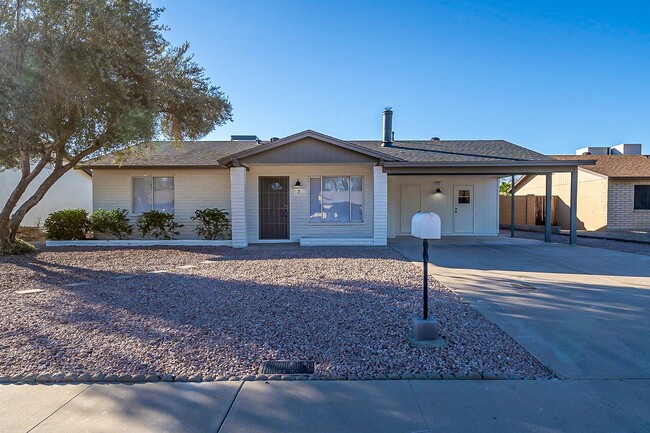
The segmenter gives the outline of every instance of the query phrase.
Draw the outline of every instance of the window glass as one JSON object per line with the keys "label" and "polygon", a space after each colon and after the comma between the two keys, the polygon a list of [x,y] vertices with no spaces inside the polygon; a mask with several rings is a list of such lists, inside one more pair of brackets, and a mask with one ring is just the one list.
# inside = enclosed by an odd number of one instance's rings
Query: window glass
{"label": "window glass", "polygon": [[350,220],[353,222],[363,222],[363,178],[360,176],[351,176],[350,179],[350,189],[351,215]]}
{"label": "window glass", "polygon": [[460,189],[462,190],[458,190],[458,204],[470,204],[470,190]]}
{"label": "window glass", "polygon": [[140,213],[151,210],[153,202],[152,187],[152,178],[133,178],[133,213]]}
{"label": "window glass", "polygon": [[650,209],[650,185],[634,185],[634,209],[641,210],[645,210]]}
{"label": "window glass", "polygon": [[137,177],[133,179],[133,213],[140,213],[152,210],[157,210],[170,213],[174,213],[174,178],[170,177]]}
{"label": "window glass", "polygon": [[310,178],[310,222],[322,222],[321,207],[321,178]]}
{"label": "window glass", "polygon": [[336,177],[310,178],[310,222],[363,222],[363,176],[339,176]]}
{"label": "window glass", "polygon": [[322,177],[322,222],[350,222],[350,202],[349,177]]}
{"label": "window glass", "polygon": [[174,214],[174,178],[168,177],[153,178],[153,193],[154,201],[153,209]]}

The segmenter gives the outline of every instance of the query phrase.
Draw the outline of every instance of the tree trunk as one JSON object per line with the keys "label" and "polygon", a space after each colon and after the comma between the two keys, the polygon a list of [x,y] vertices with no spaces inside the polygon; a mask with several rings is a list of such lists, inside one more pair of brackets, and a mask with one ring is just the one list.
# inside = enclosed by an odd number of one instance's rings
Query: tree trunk
{"label": "tree trunk", "polygon": [[10,223],[12,211],[14,210],[18,202],[23,195],[29,185],[42,171],[49,161],[49,157],[44,155],[41,159],[31,171],[28,165],[27,170],[23,167],[22,168],[23,175],[6,202],[0,214],[0,252],[6,249],[10,243],[15,241],[15,234],[11,235]]}
{"label": "tree trunk", "polygon": [[22,204],[13,214],[10,219],[8,227],[9,231],[9,238],[10,242],[15,242],[16,236],[19,226],[27,212],[33,208],[38,203],[57,180],[71,168],[72,168],[70,163],[60,168],[55,169],[41,184],[33,195]]}
{"label": "tree trunk", "polygon": [[11,217],[8,226],[8,236],[10,242],[15,242],[16,235],[21,222],[28,211],[32,209],[35,205],[39,203],[42,198],[58,179],[71,169],[75,167],[78,162],[85,157],[101,148],[101,146],[96,144],[80,153],[64,165],[59,165],[61,158],[57,158],[57,164],[51,174],[43,181],[34,194],[21,205]]}

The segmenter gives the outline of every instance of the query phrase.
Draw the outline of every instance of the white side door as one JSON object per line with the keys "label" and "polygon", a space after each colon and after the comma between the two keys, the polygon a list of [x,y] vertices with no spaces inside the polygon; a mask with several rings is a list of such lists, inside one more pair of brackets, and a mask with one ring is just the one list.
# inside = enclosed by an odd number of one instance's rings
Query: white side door
{"label": "white side door", "polygon": [[400,196],[400,234],[411,235],[411,222],[413,215],[421,210],[421,185],[401,185]]}
{"label": "white side door", "polygon": [[474,215],[473,210],[474,202],[473,185],[454,185],[454,233],[474,233]]}

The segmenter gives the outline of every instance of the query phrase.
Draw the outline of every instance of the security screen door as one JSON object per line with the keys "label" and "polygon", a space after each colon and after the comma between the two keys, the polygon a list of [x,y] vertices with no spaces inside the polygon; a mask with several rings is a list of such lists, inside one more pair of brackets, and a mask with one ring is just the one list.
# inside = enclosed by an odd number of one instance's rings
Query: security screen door
{"label": "security screen door", "polygon": [[289,177],[259,177],[259,240],[289,239]]}

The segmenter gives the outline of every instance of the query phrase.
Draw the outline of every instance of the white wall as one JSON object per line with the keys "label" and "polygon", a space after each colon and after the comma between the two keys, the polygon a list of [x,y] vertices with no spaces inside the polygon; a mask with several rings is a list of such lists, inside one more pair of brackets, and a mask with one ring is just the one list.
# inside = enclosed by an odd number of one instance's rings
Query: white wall
{"label": "white wall", "polygon": [[[180,231],[180,239],[194,239],[198,237],[194,231],[196,224],[191,219],[197,209],[216,207],[230,212],[230,171],[225,169],[171,169],[93,169],[93,209],[109,209],[120,208],[132,211],[132,178],[144,176],[169,177],[174,177],[174,195],[175,221],[185,225]],[[135,221],[136,216],[132,214],[132,220]]]}
{"label": "white wall", "polygon": [[[21,225],[26,226],[35,226],[43,223],[49,214],[55,211],[63,209],[82,208],[92,212],[92,180],[88,174],[80,170],[72,169],[62,176],[50,189],[39,203],[27,213]],[[21,175],[20,170],[5,170],[0,173],[0,206],[4,206],[9,196],[19,182]],[[19,202],[19,206],[32,195],[40,185],[52,172],[52,167],[46,167],[34,180],[29,186]]]}
{"label": "white wall", "polygon": [[[259,242],[259,176],[289,176],[290,190],[290,240],[296,242],[302,237],[327,238],[373,238],[373,176],[372,165],[304,165],[283,166],[279,165],[251,165],[247,175],[247,185],[246,190],[247,198],[246,209],[247,219],[248,241],[252,243]],[[309,177],[314,176],[352,176],[354,175],[363,176],[364,201],[363,206],[363,223],[309,223]],[[299,195],[292,187],[299,178],[302,185],[302,190]]]}
{"label": "white wall", "polygon": [[[474,231],[471,235],[483,235],[487,236],[498,235],[498,178],[487,176],[407,176],[389,175],[388,180],[388,237],[390,238],[400,235],[400,217],[401,185],[419,185],[421,189],[421,211],[426,212],[435,212],[441,217],[442,235],[453,235],[454,195],[454,185],[474,185]],[[443,193],[435,194],[437,188],[441,189]],[[436,185],[435,181],[440,181],[440,185]]]}

